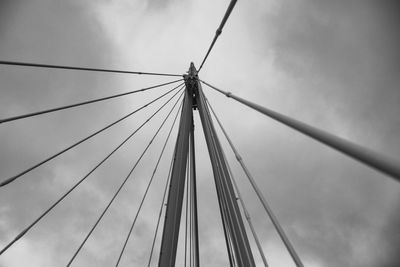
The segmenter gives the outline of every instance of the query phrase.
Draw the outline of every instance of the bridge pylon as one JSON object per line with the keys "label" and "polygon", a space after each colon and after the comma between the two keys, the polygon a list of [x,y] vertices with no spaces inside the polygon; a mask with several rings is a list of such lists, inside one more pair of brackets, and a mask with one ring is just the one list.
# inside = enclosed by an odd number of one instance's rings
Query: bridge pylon
{"label": "bridge pylon", "polygon": [[[188,73],[184,77],[186,87],[178,134],[176,144],[169,191],[159,261],[158,267],[171,267],[175,266],[176,254],[177,249],[185,185],[185,176],[189,156],[190,161],[192,184],[196,185],[195,176],[194,162],[193,119],[193,111],[198,109],[203,129],[211,162],[217,194],[221,218],[224,230],[225,239],[231,267],[232,266],[251,267],[255,266],[254,260],[238,204],[232,181],[220,142],[217,136],[200,82],[199,83],[198,73],[193,63],[191,63]],[[197,261],[195,266],[199,266],[198,244],[197,221],[197,203],[195,185],[191,190],[195,197],[193,208],[194,212],[194,237],[194,257]],[[189,138],[193,139],[189,143]],[[191,154],[189,155],[189,145]]]}

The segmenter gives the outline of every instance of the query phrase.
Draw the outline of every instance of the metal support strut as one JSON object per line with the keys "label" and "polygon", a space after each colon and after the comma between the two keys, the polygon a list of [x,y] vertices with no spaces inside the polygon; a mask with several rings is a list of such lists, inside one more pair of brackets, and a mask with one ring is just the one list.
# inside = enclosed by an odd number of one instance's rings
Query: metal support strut
{"label": "metal support strut", "polygon": [[214,127],[212,123],[211,116],[206,103],[196,71],[192,63],[190,73],[196,96],[196,101],[200,116],[213,170],[215,183],[218,196],[218,200],[221,212],[222,222],[224,226],[225,236],[227,243],[227,247],[231,265],[236,262],[236,266],[251,267],[255,265],[251,249],[237,202],[234,190],[232,183],[232,179],[229,173],[220,142],[219,141]]}
{"label": "metal support strut", "polygon": [[198,78],[197,71],[192,62],[188,74],[184,76],[186,90],[182,110],[178,135],[175,148],[174,159],[163,231],[158,267],[171,267],[175,266],[180,224],[181,220],[186,173],[188,167],[190,167],[189,171],[190,187],[191,206],[190,210],[194,223],[190,235],[193,239],[194,253],[194,266],[199,266],[198,228],[197,221],[197,206],[194,143],[194,135],[193,114],[192,109],[198,109],[212,165],[218,200],[229,258],[230,266],[247,267],[254,267],[255,263],[238,204],[236,198],[231,176],[224,155],[223,151],[211,119],[211,115],[206,103],[206,99],[202,91],[200,82]]}
{"label": "metal support strut", "polygon": [[179,231],[182,209],[182,204],[185,186],[185,178],[187,161],[189,144],[189,135],[192,124],[192,97],[187,89],[185,93],[180,122],[178,135],[176,143],[176,147],[168,197],[166,213],[164,224],[160,254],[158,266],[161,267],[170,267],[175,266],[176,254],[178,241]]}
{"label": "metal support strut", "polygon": [[197,200],[197,193],[196,174],[195,155],[194,132],[194,125],[192,121],[192,126],[190,134],[190,167],[191,191],[192,205],[191,209],[193,209],[192,215],[193,217],[193,235],[194,265],[195,267],[199,267],[200,265],[199,254],[199,244],[198,227],[198,223]]}

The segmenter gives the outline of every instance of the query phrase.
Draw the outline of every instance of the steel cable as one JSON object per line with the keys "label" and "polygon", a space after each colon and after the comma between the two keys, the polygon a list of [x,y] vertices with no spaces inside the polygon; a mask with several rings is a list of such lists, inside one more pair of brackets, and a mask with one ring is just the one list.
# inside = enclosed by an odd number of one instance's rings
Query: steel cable
{"label": "steel cable", "polygon": [[58,111],[67,109],[84,105],[102,101],[110,99],[128,95],[140,92],[142,92],[160,87],[182,81],[182,79],[178,79],[180,80],[177,80],[148,87],[136,90],[104,97],[90,100],[63,106],[49,109],[30,113],[11,117],[3,119],[0,119],[0,124],[2,123],[9,122],[22,119],[31,117],[41,115]]}
{"label": "steel cable", "polygon": [[175,74],[164,73],[144,72],[131,71],[123,70],[105,69],[95,68],[79,67],[71,66],[57,65],[53,65],[37,63],[20,62],[10,61],[0,61],[0,65],[6,65],[23,66],[32,67],[47,68],[58,69],[79,70],[83,71],[102,72],[116,73],[129,74],[148,75],[165,76],[169,76],[178,77],[183,75]]}
{"label": "steel cable", "polygon": [[235,95],[230,92],[227,92],[217,88],[204,81],[200,81],[203,83],[222,94],[233,99],[277,121],[297,131],[334,149],[339,151],[348,156],[359,161],[364,164],[381,172],[393,178],[399,182],[400,180],[400,161],[386,156],[337,136],[292,118],[251,102]]}
{"label": "steel cable", "polygon": [[242,158],[233,144],[211,106],[210,104],[209,106],[215,117],[223,133],[231,147],[234,153],[236,158],[240,164],[262,204],[273,224],[280,237],[288,251],[296,265],[297,266],[302,267],[303,265],[301,260],[290,241],[287,236],[273,212],[268,203],[264,197],[261,191],[258,187],[254,179],[248,170],[242,159]]}
{"label": "steel cable", "polygon": [[112,151],[93,168],[82,178],[53,204],[34,221],[27,227],[22,231],[10,242],[0,251],[0,255],[2,254],[9,248],[17,241],[21,238],[34,226],[44,217],[56,206],[67,196],[77,187],[90,175],[108,159],[113,154],[129,140],[133,136],[145,125],[174,97],[177,95],[179,91],[168,100],[154,113],[140,126],[132,133]]}
{"label": "steel cable", "polygon": [[199,68],[198,73],[201,70],[213,47],[220,34],[222,33],[223,28],[233,9],[237,1],[238,0],[231,0],[229,5],[221,22],[217,30],[216,31],[215,35],[209,48]]}
{"label": "steel cable", "polygon": [[74,260],[86,242],[105,214],[123,187],[128,180],[135,169],[145,154],[162,128],[172,112],[173,109],[178,102],[181,97],[182,96],[180,96],[169,113],[167,115],[153,136],[140,156],[131,169],[128,174],[119,187],[108,204],[99,217],[96,222],[85,237],[76,251],[70,260],[67,265],[67,267],[71,265]]}
{"label": "steel cable", "polygon": [[[250,228],[254,238],[261,257],[265,267],[268,267],[268,264],[257,235],[255,231],[254,227],[252,223],[251,218],[240,192],[239,188],[234,177],[230,166],[226,159],[225,153],[223,151],[223,157],[224,157],[227,164],[227,167],[231,177],[235,189],[237,193],[238,198],[240,201],[245,217],[248,222]],[[216,120],[225,135],[225,130],[224,130],[220,121],[216,115],[214,110],[208,101],[206,97],[206,101]]]}
{"label": "steel cable", "polygon": [[165,96],[175,90],[183,84],[181,84],[156,98],[144,105],[139,108],[108,125],[95,132],[62,150],[51,156],[34,165],[23,171],[9,178],[4,180],[0,183],[0,187],[4,186],[14,181],[25,174],[31,171],[53,159],[75,147],[109,128],[113,126],[132,115],[141,110]]}
{"label": "steel cable", "polygon": [[183,102],[181,102],[181,104],[176,114],[170,129],[164,144],[159,157],[156,164],[151,177],[148,184],[141,202],[139,206],[138,210],[132,223],[130,229],[126,238],[123,246],[118,258],[117,262],[115,266],[117,267],[119,264],[128,242],[141,209],[153,180],[153,179],[158,168],[160,162],[163,155],[168,142],[174,126],[178,117],[180,108],[181,108]]}
{"label": "steel cable", "polygon": [[167,181],[166,181],[164,190],[161,204],[158,217],[155,231],[151,249],[149,257],[148,266],[149,267],[150,267],[153,253],[157,236],[159,225],[161,220],[162,212],[164,205],[168,205],[166,204],[164,204],[167,193],[168,186],[170,182],[172,169],[175,158],[175,155],[176,147],[175,147],[171,160],[170,167],[168,172],[168,176]]}

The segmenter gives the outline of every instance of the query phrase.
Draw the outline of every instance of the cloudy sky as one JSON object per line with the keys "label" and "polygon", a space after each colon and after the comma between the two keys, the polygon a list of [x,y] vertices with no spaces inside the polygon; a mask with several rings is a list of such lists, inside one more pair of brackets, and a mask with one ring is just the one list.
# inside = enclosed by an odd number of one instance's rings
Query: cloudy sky
{"label": "cloudy sky", "polygon": [[[394,158],[400,159],[400,57],[399,6],[395,0],[299,0],[250,0],[238,2],[221,36],[200,74],[201,79],[245,98],[348,139]],[[400,186],[397,182],[209,89],[203,88],[208,97],[306,266],[398,266],[400,259]],[[192,60],[198,67],[230,1],[134,0],[69,1],[33,0],[0,0],[0,60],[4,60],[184,74]],[[25,236],[0,257],[0,266],[65,266],[172,106],[168,106],[124,147],[90,177]],[[84,144],[0,189],[0,247],[4,246],[92,168],[162,104],[157,103]],[[161,88],[155,90],[74,109],[0,125],[0,180],[6,179],[124,115],[169,89]],[[0,117],[3,118],[149,86],[169,81],[173,78],[0,66]],[[73,266],[111,266],[115,263],[172,121],[170,119],[102,221],[76,259]],[[210,164],[198,114],[195,114],[199,198],[200,260],[205,266],[227,266],[228,262]],[[144,266],[147,262],[176,134],[174,130],[120,266]],[[294,266],[223,137],[219,135],[271,266]],[[250,236],[255,259],[261,267],[261,259]],[[177,258],[177,267],[183,264],[182,249]],[[153,264],[156,265],[160,239],[158,239]]]}

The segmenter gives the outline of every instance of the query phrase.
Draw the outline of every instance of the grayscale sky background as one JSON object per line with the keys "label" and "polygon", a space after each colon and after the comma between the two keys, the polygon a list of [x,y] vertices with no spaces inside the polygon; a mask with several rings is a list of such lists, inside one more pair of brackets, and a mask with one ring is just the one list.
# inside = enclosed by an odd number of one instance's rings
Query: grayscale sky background
{"label": "grayscale sky background", "polygon": [[[400,66],[399,1],[374,0],[248,0],[238,2],[200,75],[202,79],[245,98],[400,160]],[[312,267],[355,266],[400,266],[400,184],[389,178],[205,87],[205,92],[305,264]],[[6,60],[184,74],[192,60],[198,68],[230,1],[134,0],[81,1],[75,0],[0,0],[0,60]],[[64,266],[144,148],[166,113],[170,105],[120,151],[90,177],[24,237],[0,257],[0,266]],[[0,189],[0,247],[4,246],[88,171],[159,106],[159,102],[99,136]],[[155,90],[74,109],[0,125],[0,180],[11,176],[118,118],[164,92],[167,88]],[[2,118],[140,88],[171,80],[173,78],[0,66],[0,114]],[[75,261],[73,266],[112,266],[116,260],[158,156],[170,125],[169,121]],[[198,177],[201,263],[205,266],[228,266],[228,261],[221,226],[211,168],[199,119],[195,113]],[[120,266],[146,266],[153,234],[176,135],[174,131]],[[221,135],[223,144],[271,266],[285,267],[294,265]],[[250,236],[257,264],[261,266],[261,260]],[[160,243],[158,239],[153,261],[156,266]],[[180,252],[176,266],[181,266],[183,260]]]}

